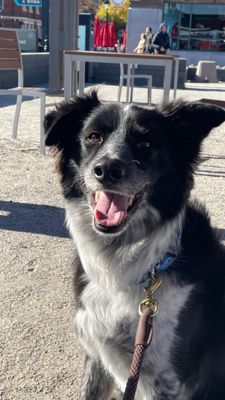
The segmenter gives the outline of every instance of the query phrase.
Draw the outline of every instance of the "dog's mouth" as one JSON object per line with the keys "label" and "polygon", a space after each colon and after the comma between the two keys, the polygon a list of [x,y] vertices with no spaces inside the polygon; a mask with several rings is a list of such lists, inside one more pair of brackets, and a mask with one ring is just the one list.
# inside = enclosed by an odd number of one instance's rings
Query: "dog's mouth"
{"label": "dog's mouth", "polygon": [[140,193],[130,196],[123,194],[114,192],[102,191],[98,191],[93,194],[94,212],[94,219],[96,228],[101,231],[110,233],[118,231],[126,221],[129,213],[131,212],[140,196]]}

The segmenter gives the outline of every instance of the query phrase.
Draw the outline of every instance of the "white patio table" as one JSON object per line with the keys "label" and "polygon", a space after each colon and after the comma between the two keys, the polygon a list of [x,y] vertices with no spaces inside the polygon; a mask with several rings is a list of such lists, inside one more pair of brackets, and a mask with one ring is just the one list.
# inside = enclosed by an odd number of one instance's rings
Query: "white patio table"
{"label": "white patio table", "polygon": [[[128,53],[104,52],[90,51],[64,50],[64,96],[67,100],[74,96],[78,88],[79,95],[84,92],[85,82],[85,64],[86,62],[118,64],[122,64],[126,65],[131,64],[155,66],[160,66],[164,67],[164,76],[163,87],[162,102],[168,102],[170,93],[172,73],[172,65],[174,60],[175,62],[173,97],[176,97],[177,84],[178,80],[179,62],[179,57],[172,55],[159,55]],[[127,86],[130,87],[130,81],[128,76]],[[74,66],[76,72],[74,77]],[[78,70],[80,74],[76,74]]]}

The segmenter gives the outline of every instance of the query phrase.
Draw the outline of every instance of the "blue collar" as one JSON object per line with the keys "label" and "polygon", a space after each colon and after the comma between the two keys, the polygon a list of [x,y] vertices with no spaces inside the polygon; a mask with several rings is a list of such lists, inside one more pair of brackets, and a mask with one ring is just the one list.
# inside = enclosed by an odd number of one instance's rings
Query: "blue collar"
{"label": "blue collar", "polygon": [[170,246],[167,252],[164,257],[163,257],[155,264],[154,269],[156,272],[160,272],[164,271],[170,267],[176,259],[177,257],[178,252],[180,248],[181,240],[181,235],[182,235],[181,231],[180,231],[177,236],[175,246]]}
{"label": "blue collar", "polygon": [[[182,232],[181,229],[177,236],[175,245],[174,246],[170,246],[168,250],[164,256],[157,261],[152,270],[159,273],[164,271],[166,270],[173,264],[177,257],[180,248]],[[147,281],[149,281],[149,272],[146,272],[139,283],[136,284],[146,284]]]}

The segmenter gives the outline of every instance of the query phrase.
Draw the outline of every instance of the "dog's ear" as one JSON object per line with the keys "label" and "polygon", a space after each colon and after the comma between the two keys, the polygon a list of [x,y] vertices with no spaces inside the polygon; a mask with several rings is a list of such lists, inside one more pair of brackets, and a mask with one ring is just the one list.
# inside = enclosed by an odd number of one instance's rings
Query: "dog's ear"
{"label": "dog's ear", "polygon": [[170,122],[170,140],[172,140],[173,144],[177,149],[177,152],[180,152],[180,157],[189,162],[195,161],[199,153],[202,140],[206,137],[213,128],[218,126],[225,121],[225,111],[223,108],[199,102],[189,102],[177,101],[168,104],[161,110],[166,120]]}
{"label": "dog's ear", "polygon": [[170,120],[177,131],[179,131],[181,135],[184,134],[191,136],[199,138],[201,140],[205,138],[208,134],[212,128],[218,126],[225,121],[225,110],[220,107],[199,102],[189,102],[177,101],[168,104],[164,107],[162,111],[164,116]]}
{"label": "dog's ear", "polygon": [[87,94],[70,101],[64,101],[56,106],[56,110],[52,111],[46,115],[44,122],[44,127],[46,136],[46,140],[45,142],[47,146],[54,146],[59,150],[71,148],[76,141],[76,136],[80,131],[83,125],[84,121],[93,109],[97,107],[101,104],[97,96],[97,91],[92,91]]}

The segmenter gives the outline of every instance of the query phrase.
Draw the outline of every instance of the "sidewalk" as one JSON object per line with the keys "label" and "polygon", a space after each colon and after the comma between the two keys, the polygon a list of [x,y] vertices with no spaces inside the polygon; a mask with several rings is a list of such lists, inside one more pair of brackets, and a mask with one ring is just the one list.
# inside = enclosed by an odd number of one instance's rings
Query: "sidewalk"
{"label": "sidewalk", "polygon": [[[21,146],[34,146],[39,140],[38,134],[39,112],[39,101],[37,98],[36,100],[23,101],[18,131],[18,140],[21,141]],[[225,82],[213,84],[207,83],[186,83],[187,88],[182,90],[180,89],[177,90],[177,98],[182,98],[189,101],[195,101],[205,97],[220,100],[225,100]],[[0,96],[0,116],[1,120],[0,131],[0,138],[9,138],[12,127],[15,100],[15,96]],[[108,85],[99,85],[99,95],[102,100],[109,101],[116,101],[118,86]],[[146,105],[146,88],[140,88],[134,87],[134,94],[133,98],[135,102]],[[162,90],[158,88],[153,88],[152,93],[152,100],[153,104],[159,103],[162,95]],[[62,100],[62,97],[47,97],[46,100],[47,104],[51,104]],[[122,101],[125,101],[126,92],[124,87],[123,89],[122,94]],[[173,92],[171,89],[171,101]],[[23,143],[28,140],[28,143]]]}
{"label": "sidewalk", "polygon": [[[78,399],[80,381],[83,374],[82,367],[83,361],[73,327],[74,305],[70,262],[73,256],[73,245],[64,226],[63,201],[57,177],[54,171],[54,163],[50,155],[41,156],[39,150],[39,113],[38,100],[27,101],[23,103],[18,133],[18,140],[11,140],[11,134],[14,105],[3,106],[7,102],[0,97],[0,154],[1,164],[0,185],[1,189],[0,206],[0,239],[1,261],[0,284],[1,288],[0,309],[1,318],[0,333],[0,400],[74,400]],[[196,186],[193,194],[207,204],[213,222],[225,239],[225,123],[211,134],[204,144],[201,163],[196,174]],[[225,84],[188,84],[187,90],[178,90],[178,96],[188,100],[195,100],[206,98],[225,100]],[[117,94],[117,86],[100,86],[99,95],[101,99],[115,101]],[[134,90],[134,101],[142,101],[146,99],[146,89],[139,88]],[[161,93],[160,89],[153,89],[153,102],[159,101]],[[52,98],[48,98],[48,102],[52,103]]]}

